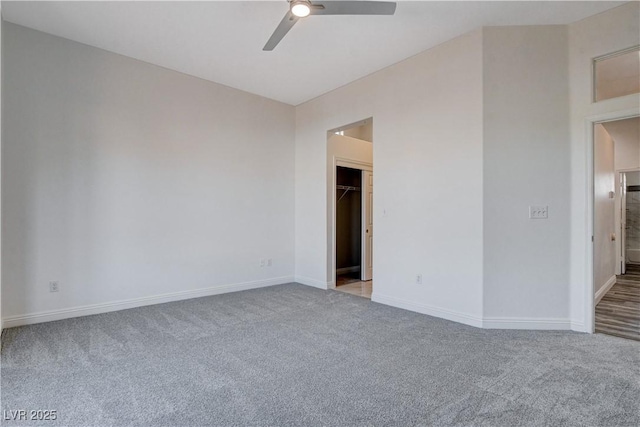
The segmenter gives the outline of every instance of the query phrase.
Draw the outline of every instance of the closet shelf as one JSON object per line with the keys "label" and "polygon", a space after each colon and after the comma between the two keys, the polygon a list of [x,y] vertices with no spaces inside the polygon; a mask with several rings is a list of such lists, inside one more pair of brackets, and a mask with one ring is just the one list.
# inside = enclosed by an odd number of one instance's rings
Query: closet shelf
{"label": "closet shelf", "polygon": [[344,190],[344,192],[337,201],[337,203],[339,203],[349,191],[360,191],[360,187],[348,186],[341,185],[337,185],[336,188],[338,190]]}
{"label": "closet shelf", "polygon": [[338,185],[336,186],[337,190],[355,191],[359,191],[361,190],[360,187],[348,186],[340,185]]}

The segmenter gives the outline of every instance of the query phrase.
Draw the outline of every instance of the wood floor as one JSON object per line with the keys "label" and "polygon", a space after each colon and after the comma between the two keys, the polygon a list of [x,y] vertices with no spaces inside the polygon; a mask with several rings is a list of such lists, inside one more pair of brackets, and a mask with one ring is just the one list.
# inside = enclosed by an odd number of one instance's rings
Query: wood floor
{"label": "wood floor", "polygon": [[616,283],[605,295],[598,304],[595,311],[596,318],[595,327],[596,332],[640,341],[640,265],[627,265],[627,274],[617,277]]}

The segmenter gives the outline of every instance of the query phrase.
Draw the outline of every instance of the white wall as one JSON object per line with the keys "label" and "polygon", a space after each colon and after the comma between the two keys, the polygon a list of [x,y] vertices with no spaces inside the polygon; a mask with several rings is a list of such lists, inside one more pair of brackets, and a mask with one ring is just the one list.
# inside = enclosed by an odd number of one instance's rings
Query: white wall
{"label": "white wall", "polygon": [[[212,292],[291,281],[294,270],[293,232],[294,190],[294,108],[280,103],[5,22],[4,36],[3,150],[2,233],[4,247],[2,276],[4,321],[34,314],[178,292],[207,289]],[[60,280],[60,292],[50,294],[47,283]],[[273,267],[259,268],[259,258],[273,258]]]}
{"label": "white wall", "polygon": [[[592,104],[591,60],[595,57],[640,43],[639,4],[634,2],[565,27],[488,28],[462,36],[297,107],[292,107],[81,45],[5,23],[5,86],[2,172],[3,304],[5,318],[125,299],[246,282],[264,284],[288,279],[294,268],[297,281],[325,288],[331,281],[327,131],[371,116],[376,119],[374,158],[376,178],[374,264],[376,279],[374,300],[475,325],[495,326],[510,319],[570,321],[575,330],[589,330],[590,232],[589,228],[590,158],[585,117],[639,109],[637,94]],[[549,204],[549,220],[532,223],[526,216],[528,204]],[[47,293],[49,279],[62,282],[59,294]],[[258,258],[274,258],[272,269],[258,268]],[[415,274],[423,274],[423,285],[415,284]]]}
{"label": "white wall", "polygon": [[[374,263],[376,278],[373,300],[489,327],[570,328],[585,330],[584,294],[576,298],[576,290],[585,293],[587,276],[576,265],[586,266],[586,199],[587,195],[585,113],[599,110],[591,108],[591,58],[637,43],[637,4],[631,4],[569,26],[487,28],[449,42],[297,107],[296,150],[296,277],[312,278],[319,284],[327,283],[327,242],[322,233],[315,233],[327,206],[320,197],[324,175],[321,158],[325,131],[372,115],[376,121],[374,155],[376,181]],[[549,219],[533,221],[528,218],[529,205],[549,205]],[[611,101],[601,111],[637,106],[637,96]],[[422,287],[412,282],[419,272],[426,280]]]}
{"label": "white wall", "polygon": [[587,117],[602,117],[607,114],[623,111],[637,110],[640,105],[640,96],[634,95],[593,103],[592,80],[592,58],[640,44],[640,2],[631,2],[622,6],[569,25],[569,71],[571,118],[571,161],[568,169],[571,175],[570,199],[571,203],[570,290],[570,303],[572,324],[575,330],[591,331],[593,314],[588,300],[592,299],[591,278],[590,270],[591,244],[589,195],[592,190],[589,170],[592,159],[591,148],[588,142]]}
{"label": "white wall", "polygon": [[344,136],[348,136],[354,138],[366,141],[373,142],[373,120],[368,120],[366,124],[348,129],[344,129]]}
{"label": "white wall", "polygon": [[[553,327],[568,326],[568,233],[570,212],[567,197],[569,190],[569,134],[568,117],[567,31],[565,26],[523,26],[519,27],[488,27],[484,29],[484,152],[484,315],[491,326],[504,327],[514,319],[531,327],[546,325]],[[529,205],[549,206],[549,218],[545,220],[529,220]]]}
{"label": "white wall", "polygon": [[[369,117],[375,121],[373,150],[375,185],[374,208],[374,300],[478,325],[482,306],[482,31],[474,31],[299,106],[296,110],[296,279],[324,287],[330,280],[327,233],[327,131]],[[423,274],[423,285],[415,284],[415,274]]]}
{"label": "white wall", "polygon": [[640,168],[640,117],[609,122],[601,124],[615,142],[615,170],[626,170]]}
{"label": "white wall", "polygon": [[596,293],[610,282],[616,271],[616,241],[611,241],[611,234],[616,232],[615,222],[615,199],[611,198],[609,193],[615,190],[615,179],[614,142],[603,126],[599,124],[595,126],[594,139],[594,261],[594,292]]}

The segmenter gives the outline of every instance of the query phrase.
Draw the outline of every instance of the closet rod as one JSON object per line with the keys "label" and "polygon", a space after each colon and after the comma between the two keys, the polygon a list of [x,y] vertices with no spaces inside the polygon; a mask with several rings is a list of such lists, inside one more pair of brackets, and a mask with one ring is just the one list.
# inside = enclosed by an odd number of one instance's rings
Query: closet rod
{"label": "closet rod", "polygon": [[336,189],[340,190],[353,191],[359,191],[361,190],[360,187],[348,186],[341,185],[337,185],[336,188]]}
{"label": "closet rod", "polygon": [[340,202],[340,200],[342,200],[349,191],[360,191],[360,187],[346,186],[341,185],[337,185],[336,188],[338,190],[344,190],[344,192],[337,201],[336,204]]}

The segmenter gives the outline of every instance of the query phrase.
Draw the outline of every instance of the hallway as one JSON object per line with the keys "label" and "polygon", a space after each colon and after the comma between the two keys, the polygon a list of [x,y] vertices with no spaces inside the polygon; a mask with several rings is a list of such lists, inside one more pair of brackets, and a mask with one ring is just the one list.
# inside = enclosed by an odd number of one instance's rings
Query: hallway
{"label": "hallway", "polygon": [[596,316],[595,329],[596,333],[601,333],[640,341],[640,265],[636,265],[628,264],[626,274],[617,277],[616,284],[609,290],[598,304],[595,311]]}

